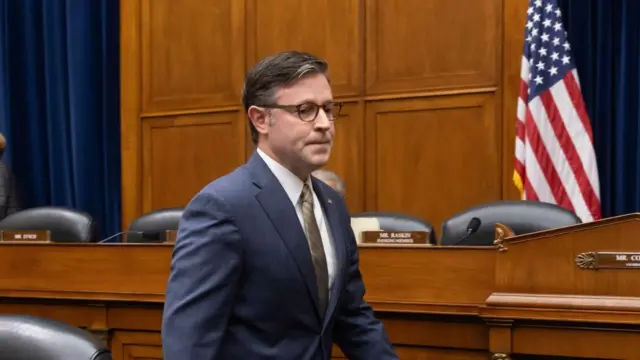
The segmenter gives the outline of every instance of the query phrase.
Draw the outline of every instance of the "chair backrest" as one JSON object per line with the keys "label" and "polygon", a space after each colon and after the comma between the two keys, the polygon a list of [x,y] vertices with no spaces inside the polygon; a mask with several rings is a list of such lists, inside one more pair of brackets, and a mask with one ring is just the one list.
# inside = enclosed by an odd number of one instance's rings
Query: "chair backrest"
{"label": "chair backrest", "polygon": [[97,239],[96,235],[96,225],[90,215],[81,211],[65,207],[46,206],[25,209],[10,215],[0,221],[0,230],[49,230],[51,234],[51,240],[55,242],[90,242]]}
{"label": "chair backrest", "polygon": [[381,230],[388,231],[429,231],[429,243],[435,243],[435,229],[428,221],[411,215],[393,212],[361,212],[363,213],[358,213],[351,216],[353,218],[374,218],[378,221]]}
{"label": "chair backrest", "polygon": [[[159,209],[143,215],[132,222],[129,227],[128,231],[149,234],[157,236],[162,239],[164,237],[167,230],[178,230],[180,220],[184,210],[183,206],[171,208]],[[128,242],[145,242],[147,241],[144,236],[136,236],[128,235]]]}
{"label": "chair backrest", "polygon": [[517,234],[524,234],[572,225],[581,223],[580,218],[570,211],[553,204],[543,202],[519,200],[521,201],[500,201],[487,203],[479,205],[453,215],[443,223],[441,236],[440,245],[454,245],[466,236],[468,222],[475,217],[481,220],[481,224],[477,232],[456,245],[476,245],[485,246],[492,245],[495,238],[495,223],[501,223],[507,225]]}
{"label": "chair backrest", "polygon": [[53,320],[27,315],[0,314],[0,360],[21,360],[25,359],[34,360],[112,360],[111,351],[89,332],[67,324]]}

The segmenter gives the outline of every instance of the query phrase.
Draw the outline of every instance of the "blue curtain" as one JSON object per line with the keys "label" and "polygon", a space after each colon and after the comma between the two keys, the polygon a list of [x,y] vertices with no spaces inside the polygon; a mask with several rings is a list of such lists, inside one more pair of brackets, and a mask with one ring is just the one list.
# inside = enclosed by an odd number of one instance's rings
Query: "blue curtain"
{"label": "blue curtain", "polygon": [[103,236],[118,231],[121,225],[120,129],[119,108],[119,0],[0,0],[0,131],[6,136],[8,145],[4,158],[15,174],[26,207],[46,205],[66,206],[89,212],[97,222]]}
{"label": "blue curtain", "polygon": [[640,0],[563,0],[558,3],[563,11],[563,17],[578,71],[585,103],[592,122],[600,179],[603,216],[610,216],[640,211],[640,75]]}

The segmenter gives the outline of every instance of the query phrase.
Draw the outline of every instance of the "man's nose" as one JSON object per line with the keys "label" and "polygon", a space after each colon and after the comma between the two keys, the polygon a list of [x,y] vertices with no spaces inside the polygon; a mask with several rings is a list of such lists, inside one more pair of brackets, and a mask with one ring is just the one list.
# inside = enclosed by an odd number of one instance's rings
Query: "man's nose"
{"label": "man's nose", "polygon": [[327,115],[324,109],[321,108],[319,111],[317,116],[314,122],[314,127],[317,129],[329,129],[331,126],[332,122]]}

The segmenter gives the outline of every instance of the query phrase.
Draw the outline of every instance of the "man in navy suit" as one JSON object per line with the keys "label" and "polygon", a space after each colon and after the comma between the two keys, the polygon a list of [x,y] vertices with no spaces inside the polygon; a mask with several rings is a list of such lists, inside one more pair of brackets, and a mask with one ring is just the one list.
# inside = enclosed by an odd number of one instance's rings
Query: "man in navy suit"
{"label": "man in navy suit", "polygon": [[247,164],[209,184],[194,197],[184,211],[172,260],[163,316],[162,335],[164,360],[330,360],[332,343],[336,343],[349,359],[364,360],[398,359],[381,323],[375,318],[371,308],[363,299],[365,289],[358,266],[358,252],[347,208],[339,195],[327,185],[310,176],[311,172],[326,164],[329,159],[334,135],[334,121],[339,116],[342,105],[334,101],[328,75],[328,64],[310,54],[292,51],[277,54],[262,60],[248,73],[243,92],[243,103],[250,121],[252,139],[258,148]]}

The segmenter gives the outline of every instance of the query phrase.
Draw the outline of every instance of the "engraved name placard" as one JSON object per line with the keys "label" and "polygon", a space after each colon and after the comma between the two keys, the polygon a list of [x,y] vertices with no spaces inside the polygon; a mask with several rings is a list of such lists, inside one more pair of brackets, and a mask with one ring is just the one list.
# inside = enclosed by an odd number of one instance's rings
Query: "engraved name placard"
{"label": "engraved name placard", "polygon": [[47,242],[51,241],[51,236],[49,230],[2,230],[0,236],[2,241],[25,242]]}
{"label": "engraved name placard", "polygon": [[362,231],[363,239],[363,243],[376,244],[428,244],[428,231]]}
{"label": "engraved name placard", "polygon": [[578,267],[585,269],[636,269],[640,270],[640,252],[586,252],[577,255],[575,260]]}

